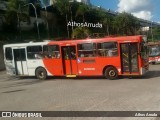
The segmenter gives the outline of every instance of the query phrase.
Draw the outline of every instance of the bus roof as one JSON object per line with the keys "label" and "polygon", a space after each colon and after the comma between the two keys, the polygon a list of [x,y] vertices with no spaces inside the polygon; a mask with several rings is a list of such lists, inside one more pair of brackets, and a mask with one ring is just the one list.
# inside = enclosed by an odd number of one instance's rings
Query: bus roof
{"label": "bus roof", "polygon": [[42,45],[51,44],[65,44],[74,43],[72,44],[80,43],[97,42],[105,41],[110,42],[115,41],[130,42],[137,42],[135,41],[139,40],[140,37],[142,37],[142,35],[138,35],[136,36],[127,36],[113,37],[114,36],[110,37],[98,38],[94,39],[90,38],[85,39],[73,40],[68,40],[52,41],[45,40],[42,42],[35,42],[23,43],[11,44],[7,44],[3,46],[6,47],[21,47],[25,46],[23,47],[28,46]]}
{"label": "bus roof", "polygon": [[6,47],[22,47],[25,46],[23,47],[28,46],[43,45],[48,44],[48,42],[31,42],[27,43],[21,43],[11,44],[7,44],[3,46]]}
{"label": "bus roof", "polygon": [[133,41],[137,42],[137,39],[138,41],[141,36],[142,38],[142,35],[139,35],[135,36],[127,36],[113,37],[114,36],[110,37],[98,38],[95,39],[91,38],[84,39],[74,40],[68,40],[54,41],[49,42],[49,44],[60,44],[75,43],[82,43],[95,42],[108,41],[106,42],[118,41],[131,42],[135,42]]}

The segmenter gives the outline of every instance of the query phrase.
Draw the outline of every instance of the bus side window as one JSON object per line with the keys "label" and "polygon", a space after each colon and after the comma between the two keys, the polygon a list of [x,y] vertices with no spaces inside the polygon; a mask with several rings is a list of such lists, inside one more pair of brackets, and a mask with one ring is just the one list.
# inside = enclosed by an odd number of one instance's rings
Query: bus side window
{"label": "bus side window", "polygon": [[78,57],[95,57],[96,55],[96,44],[94,43],[84,43],[82,44],[78,44]]}
{"label": "bus side window", "polygon": [[46,45],[44,46],[43,47],[43,58],[60,58],[60,54],[59,47],[58,45]]}
{"label": "bus side window", "polygon": [[12,60],[13,59],[12,52],[12,48],[8,47],[6,48],[5,49],[5,56],[6,60]]}
{"label": "bus side window", "polygon": [[108,55],[108,57],[117,56],[118,55],[117,42],[107,42],[103,43],[98,43],[97,46],[98,51],[98,55],[101,56],[107,57]]}
{"label": "bus side window", "polygon": [[42,46],[28,46],[27,49],[27,58],[30,59],[41,59],[42,57]]}

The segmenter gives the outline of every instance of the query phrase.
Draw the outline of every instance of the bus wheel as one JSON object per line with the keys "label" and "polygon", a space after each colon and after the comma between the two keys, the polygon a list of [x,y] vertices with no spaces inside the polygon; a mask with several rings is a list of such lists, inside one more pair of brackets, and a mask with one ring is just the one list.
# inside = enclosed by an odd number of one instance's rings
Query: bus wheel
{"label": "bus wheel", "polygon": [[36,71],[36,77],[41,80],[45,80],[47,76],[47,73],[45,69],[43,68],[38,68]]}
{"label": "bus wheel", "polygon": [[105,71],[105,77],[111,80],[114,80],[118,78],[118,70],[117,72],[116,68],[112,67],[108,67]]}

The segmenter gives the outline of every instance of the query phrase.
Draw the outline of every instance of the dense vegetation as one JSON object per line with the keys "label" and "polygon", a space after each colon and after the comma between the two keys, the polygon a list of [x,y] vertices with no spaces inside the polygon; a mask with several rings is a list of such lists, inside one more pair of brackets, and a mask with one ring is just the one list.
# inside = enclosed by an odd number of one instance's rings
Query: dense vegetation
{"label": "dense vegetation", "polygon": [[[101,37],[109,35],[127,35],[146,34],[140,30],[140,24],[137,18],[130,14],[123,12],[124,13],[119,13],[115,16],[108,13],[103,9],[99,7],[95,7],[90,5],[86,5],[82,3],[74,2],[68,2],[68,0],[59,0],[56,2],[53,0],[53,5],[47,8],[48,14],[48,16],[44,18],[48,24],[48,29],[46,24],[39,24],[40,40],[45,39],[79,39],[89,37]],[[8,0],[9,2],[6,13],[5,14],[5,20],[3,23],[0,39],[6,40],[8,42],[22,42],[26,39],[35,39],[39,41],[37,33],[37,27],[35,22],[35,27],[29,31],[22,31],[21,28],[20,23],[23,21],[27,21],[29,25],[30,24],[30,20],[29,15],[35,16],[33,7],[29,5],[29,7],[20,7],[27,3],[28,2],[23,2],[20,0]],[[67,26],[69,21],[70,22],[74,22],[74,21],[78,23],[93,23],[95,24],[100,23],[102,24],[102,28],[90,27],[77,27]],[[40,2],[33,2],[35,0],[32,0],[32,2],[36,7],[37,9],[38,17],[40,17],[40,11],[44,11],[45,13],[45,11],[44,7],[42,10],[40,3],[41,4]],[[153,31],[155,37],[156,35],[158,40],[158,38],[157,34],[160,34],[160,29],[156,27]],[[148,31],[147,34],[151,38],[151,34]]]}

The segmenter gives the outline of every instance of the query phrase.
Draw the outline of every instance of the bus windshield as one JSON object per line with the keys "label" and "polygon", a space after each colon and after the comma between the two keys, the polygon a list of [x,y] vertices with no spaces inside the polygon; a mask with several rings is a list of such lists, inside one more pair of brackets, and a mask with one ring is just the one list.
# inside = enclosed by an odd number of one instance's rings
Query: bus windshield
{"label": "bus windshield", "polygon": [[151,57],[160,56],[160,46],[150,46],[149,49],[149,56]]}

